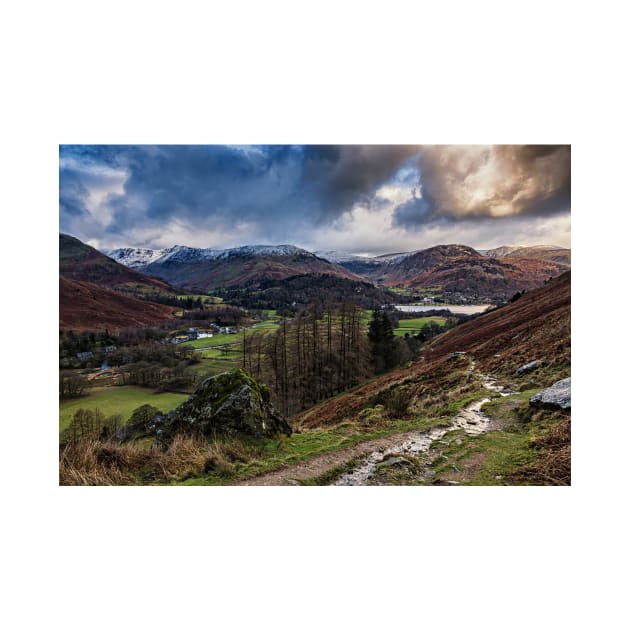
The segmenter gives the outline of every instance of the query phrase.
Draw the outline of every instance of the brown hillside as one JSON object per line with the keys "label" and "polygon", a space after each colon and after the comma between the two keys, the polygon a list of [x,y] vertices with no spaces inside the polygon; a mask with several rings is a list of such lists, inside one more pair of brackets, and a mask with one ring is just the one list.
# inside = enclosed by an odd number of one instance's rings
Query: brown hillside
{"label": "brown hillside", "polygon": [[160,279],[151,277],[122,265],[83,242],[69,235],[59,234],[59,272],[62,277],[72,280],[96,283],[100,286],[138,295],[165,294],[174,294],[174,290],[167,283]]}
{"label": "brown hillside", "polygon": [[[471,389],[464,376],[474,360],[478,371],[496,374],[508,379],[513,378],[515,369],[528,362],[538,359],[557,366],[568,374],[570,363],[570,271],[539,288],[526,293],[515,302],[480,316],[439,336],[424,350],[420,359],[409,367],[396,370],[377,378],[354,390],[327,401],[296,416],[293,422],[293,426],[310,428],[337,423],[347,418],[355,418],[361,410],[369,406],[389,391],[404,391],[421,406],[428,399],[457,388],[463,396]],[[467,354],[453,358],[452,352],[462,352]]]}
{"label": "brown hillside", "polygon": [[536,359],[545,359],[549,361],[570,361],[570,271],[548,282],[544,287],[524,293],[520,299],[503,307],[482,315],[467,323],[459,326],[436,338],[424,354],[431,358],[457,351],[467,351],[478,361],[481,369],[509,374],[523,363]]}
{"label": "brown hillside", "polygon": [[60,330],[113,330],[129,327],[136,327],[156,325],[172,317],[172,308],[131,297],[89,282],[75,281],[60,277],[59,282],[60,316]]}
{"label": "brown hillside", "polygon": [[280,280],[299,275],[320,275],[325,274],[360,281],[364,279],[340,266],[319,258],[307,252],[290,256],[258,255],[234,255],[227,258],[220,258],[190,261],[168,260],[163,263],[157,262],[146,266],[144,271],[161,278],[175,286],[190,290],[204,292],[218,288],[256,287],[260,282],[268,280]]}
{"label": "brown hillside", "polygon": [[510,298],[518,291],[529,290],[539,287],[548,279],[559,275],[570,268],[570,258],[567,263],[567,250],[556,250],[549,252],[533,248],[520,248],[521,255],[516,254],[500,258],[483,255],[469,247],[460,245],[441,245],[417,252],[399,261],[385,267],[380,281],[386,287],[401,286],[418,288],[438,287],[445,292],[465,295],[478,300],[504,301]]}

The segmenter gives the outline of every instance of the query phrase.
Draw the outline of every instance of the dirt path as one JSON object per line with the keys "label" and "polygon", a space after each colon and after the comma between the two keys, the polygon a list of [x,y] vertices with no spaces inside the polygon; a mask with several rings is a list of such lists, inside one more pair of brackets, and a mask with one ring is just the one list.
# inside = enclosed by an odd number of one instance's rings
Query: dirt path
{"label": "dirt path", "polygon": [[384,450],[394,445],[416,436],[420,431],[416,429],[408,432],[394,434],[360,443],[342,450],[326,453],[305,461],[287,466],[278,470],[252,478],[237,482],[231,485],[267,486],[276,485],[293,485],[292,480],[299,481],[322,475],[334,467],[339,466],[349,461],[366,455],[374,451]]}
{"label": "dirt path", "polygon": [[[426,450],[432,441],[450,430],[460,428],[470,433],[478,433],[488,429],[487,418],[479,412],[480,407],[490,399],[484,398],[468,405],[450,420],[451,427],[437,430],[415,430],[394,434],[360,443],[342,450],[316,456],[308,460],[265,474],[238,482],[233,485],[265,486],[282,485],[299,485],[299,482],[319,476],[351,460],[367,457],[369,459],[380,460],[383,454],[405,444],[410,445],[411,451],[416,446],[422,450]],[[495,378],[487,375],[480,375],[484,388],[502,396],[513,394],[497,382]],[[475,366],[474,360],[471,364],[470,373],[474,372]],[[367,461],[368,467],[374,462]]]}

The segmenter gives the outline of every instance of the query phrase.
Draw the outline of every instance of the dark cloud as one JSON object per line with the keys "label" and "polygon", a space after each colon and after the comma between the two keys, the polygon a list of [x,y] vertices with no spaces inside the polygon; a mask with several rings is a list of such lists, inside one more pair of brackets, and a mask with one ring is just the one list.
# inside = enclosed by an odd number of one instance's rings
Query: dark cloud
{"label": "dark cloud", "polygon": [[411,199],[397,206],[394,214],[395,224],[402,226],[420,226],[432,218],[430,205],[426,198],[421,198],[414,195]]}
{"label": "dark cloud", "polygon": [[[331,234],[340,221],[347,228],[354,220],[363,222],[365,227],[383,232],[393,204],[398,203],[392,215],[392,227],[416,232],[439,221],[440,228],[460,222],[511,216],[545,216],[568,211],[570,204],[570,146],[511,146],[305,145],[228,146],[68,145],[60,147],[60,230],[106,245],[172,245],[171,240],[197,238],[196,245],[215,246],[263,242],[315,242],[318,234]],[[350,212],[354,207],[366,211],[357,219]]]}
{"label": "dark cloud", "polygon": [[415,205],[422,212],[414,213],[413,208],[407,204],[400,205],[394,212],[394,224],[404,227],[430,222],[438,217],[447,217],[455,221],[479,217],[504,217],[520,215],[542,216],[568,212],[570,208],[571,164],[570,145],[524,145],[464,146],[452,145],[448,146],[423,146],[420,154],[419,163],[424,204]]}
{"label": "dark cloud", "polygon": [[304,183],[307,188],[314,191],[324,205],[326,215],[335,214],[348,210],[355,202],[369,204],[379,186],[394,176],[405,161],[419,152],[419,147],[410,145],[355,145],[329,146],[307,145],[304,149]]}
{"label": "dark cloud", "polygon": [[79,211],[86,201],[85,191],[71,189],[71,182],[99,185],[99,166],[125,172],[124,191],[107,196],[108,209],[114,216],[105,230],[106,235],[120,235],[137,225],[156,226],[173,219],[190,222],[206,229],[214,225],[226,227],[239,221],[264,226],[270,234],[289,235],[293,229],[330,223],[358,202],[371,203],[377,186],[395,173],[402,161],[417,151],[417,147],[395,146],[300,146],[273,145],[258,147],[198,146],[119,146],[61,147],[60,196],[62,223],[66,214]]}
{"label": "dark cloud", "polygon": [[60,210],[60,220],[62,224],[67,217],[75,217],[83,215],[86,211],[85,204],[89,196],[89,192],[82,180],[77,174],[70,169],[64,168],[60,170],[59,180]]}

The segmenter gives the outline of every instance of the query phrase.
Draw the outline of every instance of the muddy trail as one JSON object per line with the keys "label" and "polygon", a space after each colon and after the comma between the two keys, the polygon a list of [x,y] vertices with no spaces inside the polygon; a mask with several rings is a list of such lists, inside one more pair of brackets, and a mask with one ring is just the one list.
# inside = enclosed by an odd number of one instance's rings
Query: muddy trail
{"label": "muddy trail", "polygon": [[[487,431],[491,426],[491,419],[481,412],[481,408],[491,398],[485,397],[469,404],[449,420],[449,426],[442,426],[427,430],[415,430],[391,435],[360,443],[345,449],[320,455],[299,463],[256,477],[243,480],[233,485],[265,486],[284,485],[300,485],[304,481],[323,475],[332,469],[343,465],[350,461],[359,460],[355,467],[338,478],[330,485],[388,485],[379,480],[378,472],[385,467],[405,465],[407,457],[417,457],[427,452],[434,441],[438,441],[449,432],[461,429],[472,436]],[[484,388],[496,395],[507,396],[513,393],[498,383],[494,377],[480,374]],[[470,371],[474,371],[475,366],[473,361]]]}

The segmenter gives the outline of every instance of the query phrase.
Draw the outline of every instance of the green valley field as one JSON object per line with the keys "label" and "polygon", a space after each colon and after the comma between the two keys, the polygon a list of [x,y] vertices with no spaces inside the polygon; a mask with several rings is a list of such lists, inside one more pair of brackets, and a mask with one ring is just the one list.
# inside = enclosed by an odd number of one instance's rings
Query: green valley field
{"label": "green valley field", "polygon": [[405,334],[414,335],[418,334],[425,326],[431,322],[442,326],[447,322],[446,318],[438,316],[433,316],[429,317],[421,317],[412,319],[400,320],[398,327],[394,329],[394,334],[397,336],[404,336]]}
{"label": "green valley field", "polygon": [[168,412],[186,400],[189,396],[185,394],[167,392],[157,393],[153,390],[134,386],[118,386],[114,387],[93,388],[87,390],[87,394],[79,398],[61,402],[59,406],[59,431],[63,431],[69,424],[75,412],[79,409],[100,409],[106,417],[108,416],[120,414],[125,423],[136,408],[145,404],[150,404],[164,412]]}

